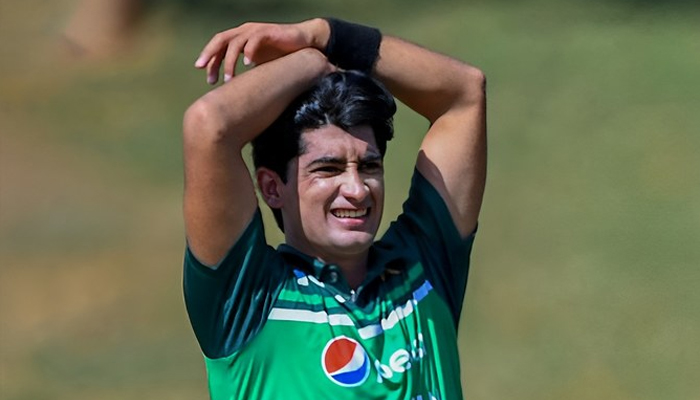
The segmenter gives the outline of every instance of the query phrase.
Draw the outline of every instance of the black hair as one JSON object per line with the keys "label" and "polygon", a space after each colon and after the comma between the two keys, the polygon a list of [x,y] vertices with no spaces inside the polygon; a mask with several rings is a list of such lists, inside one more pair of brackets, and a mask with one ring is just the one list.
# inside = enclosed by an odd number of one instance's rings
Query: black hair
{"label": "black hair", "polygon": [[[312,130],[328,125],[334,125],[346,130],[366,124],[372,128],[376,142],[382,156],[386,153],[387,142],[393,137],[393,116],[396,111],[396,104],[393,97],[383,85],[366,74],[356,71],[333,72],[322,78],[318,83],[295,99],[270,126],[252,141],[254,168],[266,167],[277,173],[283,182],[287,182],[288,163],[305,151],[301,136],[304,131]],[[279,228],[284,231],[280,209],[271,209]]]}

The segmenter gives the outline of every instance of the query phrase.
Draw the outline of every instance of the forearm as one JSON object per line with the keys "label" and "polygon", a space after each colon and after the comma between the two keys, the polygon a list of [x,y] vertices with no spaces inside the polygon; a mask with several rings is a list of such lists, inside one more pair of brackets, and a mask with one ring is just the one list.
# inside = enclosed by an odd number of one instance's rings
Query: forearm
{"label": "forearm", "polygon": [[304,49],[267,63],[235,77],[229,82],[205,94],[188,109],[185,116],[185,135],[197,135],[197,141],[208,140],[241,148],[269,126],[291,101],[323,76],[331,71],[331,67],[322,54],[314,49]]}
{"label": "forearm", "polygon": [[186,112],[183,129],[185,176],[184,216],[189,246],[201,262],[213,266],[223,257],[250,220],[257,206],[257,202],[249,172],[242,158],[241,149],[267,127],[293,99],[329,71],[330,67],[322,54],[312,49],[299,51],[257,67],[234,78],[229,82],[211,91],[195,102]]}
{"label": "forearm", "polygon": [[[316,29],[314,42],[322,44],[318,48],[328,55],[328,59],[340,61],[339,67],[346,69],[372,70],[373,75],[385,84],[394,95],[412,109],[425,117],[432,123],[445,114],[462,111],[466,108],[482,107],[484,103],[484,76],[478,69],[467,64],[394,37],[380,35],[371,28],[335,20],[325,21],[325,26],[331,26],[331,30]],[[373,68],[366,62],[376,56]],[[327,35],[333,31],[331,40]]]}
{"label": "forearm", "polygon": [[429,120],[430,127],[421,145],[416,167],[431,183],[444,199],[460,234],[465,237],[473,231],[479,214],[484,189],[486,172],[486,119],[485,78],[481,71],[467,64],[396,38],[384,36],[380,45],[379,56],[374,69],[374,75],[385,84],[392,93],[409,107]]}
{"label": "forearm", "polygon": [[374,72],[377,78],[382,81],[393,94],[412,109],[425,117],[432,123],[445,114],[456,111],[463,111],[468,108],[484,106],[484,76],[480,70],[467,64],[394,37],[384,36],[380,46],[380,53]]}

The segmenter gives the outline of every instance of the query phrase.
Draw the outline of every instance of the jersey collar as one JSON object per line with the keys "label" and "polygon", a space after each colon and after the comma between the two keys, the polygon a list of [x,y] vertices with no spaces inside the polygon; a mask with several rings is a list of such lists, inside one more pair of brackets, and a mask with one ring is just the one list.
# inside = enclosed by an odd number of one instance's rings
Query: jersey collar
{"label": "jersey collar", "polygon": [[[337,265],[325,263],[319,259],[308,255],[287,244],[281,244],[277,249],[284,259],[296,268],[314,276],[317,279],[325,284],[330,284],[344,292],[350,292],[350,288],[344,278],[340,269]],[[376,245],[376,243],[370,247],[367,264],[368,268],[367,275],[364,281],[358,289],[366,286],[381,276],[386,271],[391,272],[398,263],[394,262],[400,258],[394,253],[386,250]]]}

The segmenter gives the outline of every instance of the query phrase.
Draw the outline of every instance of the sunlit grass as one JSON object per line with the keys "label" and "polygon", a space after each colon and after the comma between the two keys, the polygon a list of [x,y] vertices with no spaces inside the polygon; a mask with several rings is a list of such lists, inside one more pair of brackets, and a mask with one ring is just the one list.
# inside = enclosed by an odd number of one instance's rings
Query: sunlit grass
{"label": "sunlit grass", "polygon": [[[700,291],[700,156],[700,73],[700,32],[697,28],[697,8],[624,2],[604,3],[531,1],[526,3],[486,2],[462,4],[409,2],[379,4],[369,13],[369,2],[350,5],[331,2],[314,9],[308,1],[293,9],[269,4],[232,13],[172,10],[149,18],[135,52],[111,63],[76,63],[28,52],[60,29],[61,7],[35,12],[35,18],[3,22],[2,31],[18,39],[2,43],[3,54],[24,51],[30,63],[0,65],[2,191],[0,195],[2,268],[3,354],[3,393],[10,399],[205,398],[203,365],[185,316],[179,287],[183,238],[179,205],[181,187],[180,121],[186,105],[207,90],[202,74],[190,66],[209,34],[249,19],[290,20],[330,13],[379,25],[385,31],[469,61],[486,71],[489,91],[489,179],[460,331],[465,393],[470,399],[692,399],[700,379]],[[387,219],[396,215],[408,187],[413,158],[426,123],[401,108],[387,158]],[[267,224],[274,242],[281,240],[272,224]],[[29,23],[31,34],[19,35]]]}

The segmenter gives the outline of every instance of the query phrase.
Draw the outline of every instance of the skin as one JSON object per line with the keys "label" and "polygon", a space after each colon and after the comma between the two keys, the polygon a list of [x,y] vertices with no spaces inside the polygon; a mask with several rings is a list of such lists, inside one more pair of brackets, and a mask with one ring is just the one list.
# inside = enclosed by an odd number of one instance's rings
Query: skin
{"label": "skin", "polygon": [[[328,42],[329,28],[325,20],[315,19],[295,24],[283,25],[250,23],[219,33],[207,44],[194,65],[206,70],[208,83],[216,82],[221,68],[226,82],[198,99],[186,112],[184,120],[185,194],[184,211],[188,242],[195,255],[205,264],[216,265],[235,242],[254,214],[257,204],[252,181],[241,156],[241,149],[271,123],[292,100],[324,75],[335,69],[321,52]],[[460,234],[465,237],[475,229],[484,191],[486,168],[485,76],[475,67],[385,34],[380,45],[380,55],[373,73],[400,100],[429,121],[430,127],[422,142],[416,167],[443,197]],[[285,185],[274,172],[262,169],[255,174],[265,203],[283,211],[287,243],[312,256],[338,264],[352,288],[359,284],[366,271],[367,251],[376,232],[383,202],[383,184],[364,177],[372,175],[361,168],[363,158],[375,145],[373,136],[366,132],[345,132],[336,127],[323,127],[331,136],[311,131],[302,136],[308,146],[306,153],[293,160],[289,181]],[[333,217],[334,208],[357,209],[369,204],[371,210],[367,222]],[[336,171],[327,176],[308,164],[319,156],[334,160]],[[234,67],[241,54],[254,68],[236,76]]]}
{"label": "skin", "polygon": [[351,128],[348,132],[332,124],[306,132],[302,136],[306,151],[290,163],[287,183],[283,183],[273,171],[262,168],[257,173],[263,197],[267,203],[281,209],[284,220],[286,243],[307,254],[313,254],[325,262],[347,266],[346,278],[351,285],[358,286],[364,278],[364,262],[356,264],[358,260],[366,260],[369,248],[373,242],[381,220],[384,201],[384,174],[382,157],[376,143],[372,129],[366,126]]}

